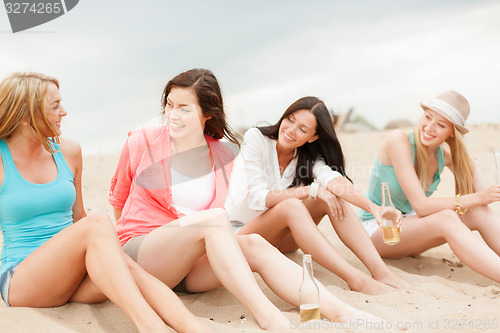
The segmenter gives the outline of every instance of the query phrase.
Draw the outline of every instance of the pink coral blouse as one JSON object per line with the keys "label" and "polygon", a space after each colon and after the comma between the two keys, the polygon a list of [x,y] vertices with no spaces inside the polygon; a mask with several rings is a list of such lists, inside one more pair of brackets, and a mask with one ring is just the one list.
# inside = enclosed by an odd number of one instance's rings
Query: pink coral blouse
{"label": "pink coral blouse", "polygon": [[[122,245],[132,238],[151,232],[155,229],[183,216],[181,212],[177,211],[171,204],[172,198],[170,164],[171,150],[169,130],[167,126],[135,130],[131,132],[122,151],[115,174],[112,178],[108,201],[114,207],[122,210],[122,215],[115,225],[121,245]],[[212,155],[215,172],[215,189],[214,196],[211,202],[205,209],[214,208],[224,208],[224,204],[235,154],[226,144],[209,136],[205,136]]]}

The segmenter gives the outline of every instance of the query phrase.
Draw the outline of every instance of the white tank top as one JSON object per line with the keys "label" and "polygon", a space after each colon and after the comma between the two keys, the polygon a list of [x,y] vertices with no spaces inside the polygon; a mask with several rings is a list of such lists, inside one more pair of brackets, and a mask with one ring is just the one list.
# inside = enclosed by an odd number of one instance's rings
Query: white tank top
{"label": "white tank top", "polygon": [[209,174],[202,177],[192,178],[184,175],[172,169],[171,168],[172,186],[172,205],[180,212],[186,215],[188,215],[207,209],[213,199],[215,191],[215,174],[213,169]]}

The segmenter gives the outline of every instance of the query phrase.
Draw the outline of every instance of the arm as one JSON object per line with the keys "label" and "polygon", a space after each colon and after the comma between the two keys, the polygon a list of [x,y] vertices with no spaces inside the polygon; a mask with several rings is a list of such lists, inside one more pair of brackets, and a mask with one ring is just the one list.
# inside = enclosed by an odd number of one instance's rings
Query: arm
{"label": "arm", "polygon": [[120,218],[122,213],[122,209],[114,207],[113,206],[113,211],[115,219],[117,222]]}
{"label": "arm", "polygon": [[289,188],[284,190],[271,191],[267,193],[266,200],[266,208],[270,208],[283,201],[290,198],[296,198],[301,200],[305,199],[309,197],[309,193],[310,185],[293,188]]}
{"label": "arm", "polygon": [[76,193],[76,197],[75,202],[72,209],[73,213],[73,222],[76,222],[83,218],[87,216],[84,208],[82,194],[82,172],[83,166],[82,157],[82,153],[80,145],[76,142],[68,139],[64,139],[61,143],[60,147],[64,157],[68,165],[72,171],[74,175],[74,184]]}
{"label": "arm", "polygon": [[[118,219],[121,215],[122,210],[130,192],[130,189],[132,181],[132,175],[130,163],[129,142],[127,141],[122,150],[117,167],[116,171],[112,178],[111,183],[108,199],[109,203],[113,206],[114,216]],[[119,214],[116,213],[119,211]]]}
{"label": "arm", "polygon": [[470,194],[466,195],[460,197],[460,202],[464,208],[468,208],[477,205],[487,205],[494,202],[500,201],[500,184],[490,185],[487,180],[483,173],[477,165],[475,165],[473,179],[474,183],[475,193]]}
{"label": "arm", "polygon": [[[392,165],[399,183],[404,193],[414,210],[417,216],[421,217],[438,212],[444,209],[455,209],[455,198],[428,198],[425,194],[424,190],[421,185],[412,163],[411,148],[408,139],[408,134],[398,130],[390,133],[386,141],[385,141],[379,154],[379,160],[389,160],[387,164]],[[448,164],[448,158],[445,156],[446,163]]]}
{"label": "arm", "polygon": [[[314,180],[320,185],[318,189],[317,198],[325,202],[328,207],[329,214],[335,217],[335,219],[342,219],[346,214],[346,210],[344,201],[327,187],[330,182],[334,183],[336,179],[344,179],[349,184],[351,183],[338,172],[331,169],[322,159],[318,159],[314,164],[313,169]],[[288,198],[297,198],[301,200],[308,198],[311,186],[309,185],[281,191],[276,191],[270,192],[271,196],[269,199],[279,202]]]}
{"label": "arm", "polygon": [[[394,131],[389,136],[382,148],[381,153],[386,155],[394,169],[399,183],[408,200],[418,216],[421,217],[438,212],[445,209],[449,209],[456,210],[455,197],[441,198],[434,198],[426,196],[416,174],[411,158],[411,149],[406,136],[400,131]],[[482,205],[491,203],[493,199],[485,199],[490,194],[483,192],[464,195],[460,197],[460,203],[464,209],[473,207],[477,205]],[[453,167],[448,146],[444,144],[443,148],[446,164],[453,172]],[[483,187],[479,170],[475,167],[474,180],[479,185],[478,189]]]}
{"label": "arm", "polygon": [[[325,202],[328,207],[329,214],[335,217],[335,219],[342,219],[346,214],[345,204],[340,196],[338,196],[330,190],[320,185],[318,189],[317,199]],[[291,198],[295,198],[302,200],[309,198],[309,193],[311,186],[307,185],[308,186],[304,186],[293,188],[289,188],[285,190],[277,191],[273,191],[269,192],[266,199],[266,203],[273,205],[267,207],[271,207],[282,201]],[[350,184],[344,177],[338,177],[346,180]]]}
{"label": "arm", "polygon": [[331,179],[328,183],[326,188],[332,193],[336,196],[341,198],[346,201],[368,212],[375,216],[378,214],[380,207],[358,192],[356,190],[353,184],[346,178],[341,176]]}

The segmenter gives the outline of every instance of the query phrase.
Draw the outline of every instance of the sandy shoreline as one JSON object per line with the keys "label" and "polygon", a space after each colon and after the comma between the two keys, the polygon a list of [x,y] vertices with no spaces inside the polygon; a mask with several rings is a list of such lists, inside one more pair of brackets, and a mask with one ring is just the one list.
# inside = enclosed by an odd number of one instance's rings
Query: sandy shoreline
{"label": "sandy shoreline", "polygon": [[[452,253],[448,245],[443,245],[414,258],[394,260],[385,260],[391,269],[411,285],[410,293],[396,292],[378,296],[371,296],[349,291],[344,281],[315,264],[315,275],[330,291],[349,304],[389,320],[406,324],[410,332],[449,332],[500,331],[500,285],[474,272],[462,265]],[[124,314],[110,302],[97,305],[73,304],[51,309],[7,308],[2,302],[0,306],[0,332],[135,332],[135,328]],[[192,295],[181,295],[182,299],[192,312],[218,332],[257,332],[261,331],[250,313],[222,287],[213,291]],[[83,190],[85,206],[88,213],[105,212],[112,216],[112,208],[107,202],[110,179],[115,170],[118,154],[103,156],[84,156]],[[367,185],[369,172],[376,150],[387,132],[339,133],[346,160],[348,173],[360,190],[364,190]],[[492,149],[500,147],[500,124],[471,125],[471,132],[465,137],[472,156],[492,182],[495,170]],[[319,332],[339,332],[366,331],[361,322],[341,325],[324,321],[314,329],[298,325],[298,309],[276,297],[258,276],[259,282],[266,293],[291,321],[290,331]],[[341,254],[357,267],[366,272],[368,271],[361,263],[340,241],[329,224],[324,219],[319,226]],[[446,169],[442,176],[442,182],[435,196],[453,196],[454,185],[451,173]],[[301,253],[297,252],[288,257],[300,263]],[[490,206],[500,215],[500,202]],[[239,319],[244,314],[246,321]]]}

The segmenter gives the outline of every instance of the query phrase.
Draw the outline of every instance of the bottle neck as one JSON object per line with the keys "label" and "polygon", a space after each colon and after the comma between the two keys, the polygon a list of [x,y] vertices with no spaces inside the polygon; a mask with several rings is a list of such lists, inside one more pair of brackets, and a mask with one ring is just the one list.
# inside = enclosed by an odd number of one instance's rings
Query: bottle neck
{"label": "bottle neck", "polygon": [[312,261],[307,259],[304,259],[303,262],[303,277],[306,278],[306,277],[313,278],[313,274]]}
{"label": "bottle neck", "polygon": [[390,194],[389,188],[390,187],[382,185],[382,206],[393,206]]}

